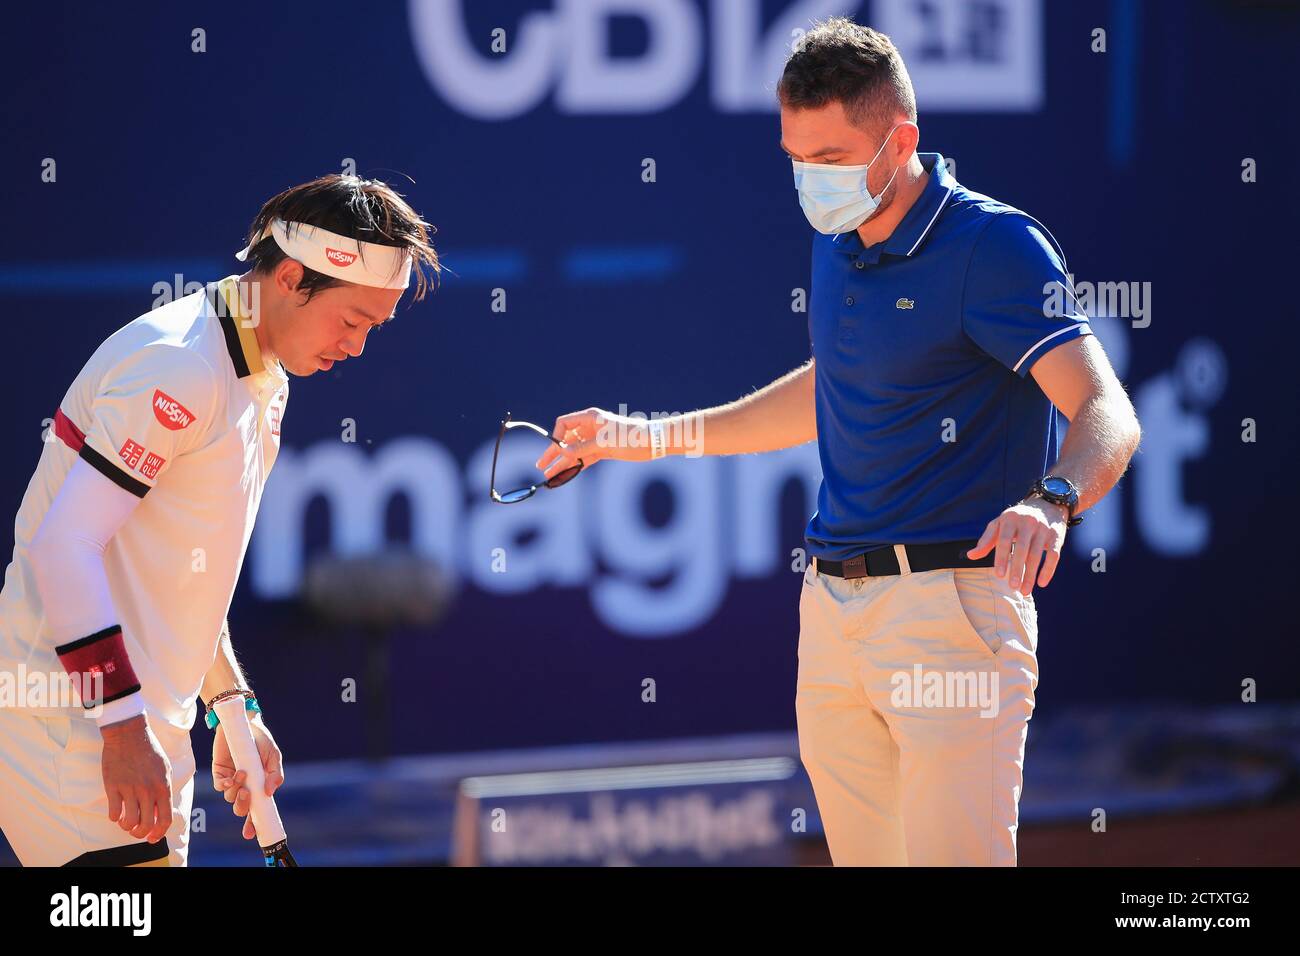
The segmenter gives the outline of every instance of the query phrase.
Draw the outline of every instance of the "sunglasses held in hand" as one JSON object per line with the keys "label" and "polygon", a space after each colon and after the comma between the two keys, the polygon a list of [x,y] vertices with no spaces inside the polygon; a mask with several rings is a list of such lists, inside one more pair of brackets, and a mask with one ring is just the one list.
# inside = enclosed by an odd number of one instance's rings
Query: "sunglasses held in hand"
{"label": "sunglasses held in hand", "polygon": [[529,429],[550,440],[561,447],[565,447],[561,441],[539,426],[526,421],[512,421],[509,412],[501,425],[493,455],[490,495],[493,501],[506,504],[521,502],[533,496],[541,487],[556,488],[572,480],[584,467],[581,459],[574,465],[559,472],[539,485],[533,484],[502,493],[498,492],[495,480],[495,472],[502,441],[508,429],[521,428]]}

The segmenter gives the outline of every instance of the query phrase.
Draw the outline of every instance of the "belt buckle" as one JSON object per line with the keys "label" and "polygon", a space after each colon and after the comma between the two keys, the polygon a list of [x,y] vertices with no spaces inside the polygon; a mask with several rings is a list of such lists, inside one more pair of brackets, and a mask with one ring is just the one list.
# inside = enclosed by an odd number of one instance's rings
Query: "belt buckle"
{"label": "belt buckle", "polygon": [[866,565],[866,558],[865,554],[861,554],[852,558],[843,561],[841,565],[842,575],[846,579],[855,579],[869,576]]}

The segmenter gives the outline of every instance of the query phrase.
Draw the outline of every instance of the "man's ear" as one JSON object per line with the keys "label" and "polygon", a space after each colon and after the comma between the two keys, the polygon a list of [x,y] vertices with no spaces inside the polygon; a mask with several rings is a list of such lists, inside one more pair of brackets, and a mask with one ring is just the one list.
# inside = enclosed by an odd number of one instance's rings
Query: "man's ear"
{"label": "man's ear", "polygon": [[303,265],[295,260],[286,258],[276,266],[274,274],[274,283],[278,292],[287,297],[295,297],[299,295],[299,287],[304,277]]}
{"label": "man's ear", "polygon": [[893,139],[897,151],[896,156],[896,161],[901,162],[910,157],[919,147],[919,128],[916,123],[909,121],[903,121],[894,132]]}

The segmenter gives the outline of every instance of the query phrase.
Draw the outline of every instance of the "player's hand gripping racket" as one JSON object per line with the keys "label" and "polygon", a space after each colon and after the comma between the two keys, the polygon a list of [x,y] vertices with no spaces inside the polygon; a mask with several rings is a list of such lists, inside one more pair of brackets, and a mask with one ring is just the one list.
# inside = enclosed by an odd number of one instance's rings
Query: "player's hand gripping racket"
{"label": "player's hand gripping racket", "polygon": [[244,771],[246,775],[245,785],[251,793],[250,812],[258,841],[262,849],[267,867],[298,867],[289,849],[285,830],[273,797],[266,795],[265,773],[259,752],[247,717],[245,699],[241,694],[216,703],[213,707],[223,731],[236,771]]}

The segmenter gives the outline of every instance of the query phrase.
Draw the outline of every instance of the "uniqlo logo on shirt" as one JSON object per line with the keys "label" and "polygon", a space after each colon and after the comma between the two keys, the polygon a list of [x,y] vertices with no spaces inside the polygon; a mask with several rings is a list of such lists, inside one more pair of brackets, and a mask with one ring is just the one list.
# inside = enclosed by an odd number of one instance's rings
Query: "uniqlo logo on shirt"
{"label": "uniqlo logo on shirt", "polygon": [[154,453],[148,453],[139,469],[144,476],[152,480],[156,477],[160,469],[166,460]]}
{"label": "uniqlo logo on shirt", "polygon": [[135,469],[145,451],[144,447],[132,440],[128,438],[118,453],[129,468]]}
{"label": "uniqlo logo on shirt", "polygon": [[268,416],[269,420],[270,432],[273,436],[280,436],[281,410],[278,406],[272,406]]}

